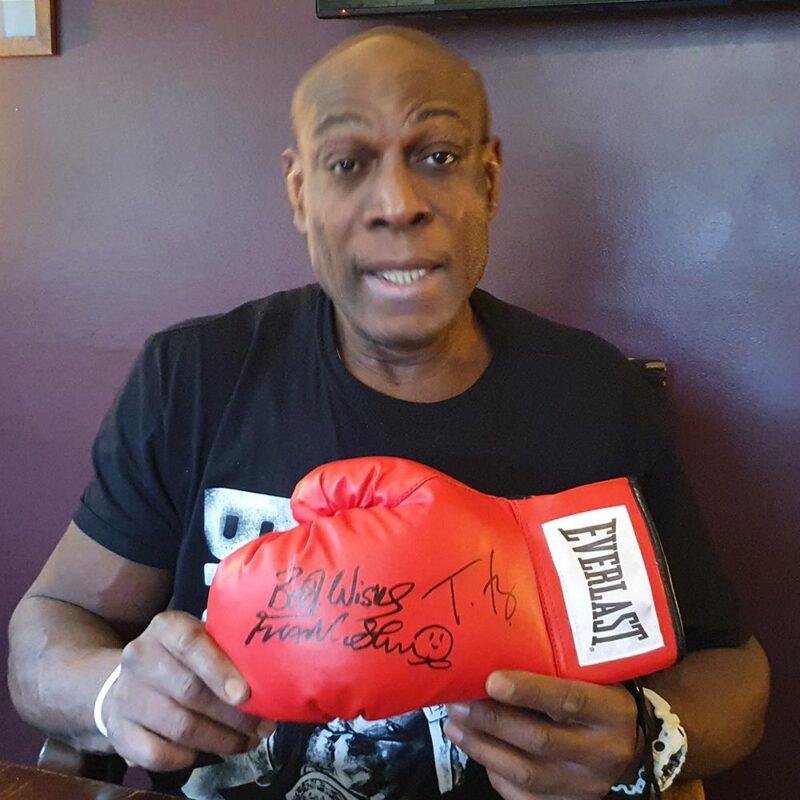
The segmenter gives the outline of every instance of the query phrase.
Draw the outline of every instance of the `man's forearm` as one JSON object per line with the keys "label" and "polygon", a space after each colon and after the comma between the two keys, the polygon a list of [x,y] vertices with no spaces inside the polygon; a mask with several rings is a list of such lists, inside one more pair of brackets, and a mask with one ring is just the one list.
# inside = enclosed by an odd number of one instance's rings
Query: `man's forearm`
{"label": "man's forearm", "polygon": [[12,616],[9,628],[10,651],[9,662],[9,688],[13,702],[18,712],[27,722],[49,733],[55,734],[86,750],[110,752],[111,748],[106,739],[96,729],[93,719],[94,700],[101,685],[119,661],[123,640],[104,620],[76,605],[44,597],[30,596],[23,599]]}
{"label": "man's forearm", "polygon": [[674,667],[647,678],[644,683],[666,699],[680,718],[688,739],[688,756],[680,779],[704,777],[727,769],[752,751],[761,739],[769,691],[769,668],[765,654],[756,640],[752,638],[739,648],[706,650],[692,653]]}

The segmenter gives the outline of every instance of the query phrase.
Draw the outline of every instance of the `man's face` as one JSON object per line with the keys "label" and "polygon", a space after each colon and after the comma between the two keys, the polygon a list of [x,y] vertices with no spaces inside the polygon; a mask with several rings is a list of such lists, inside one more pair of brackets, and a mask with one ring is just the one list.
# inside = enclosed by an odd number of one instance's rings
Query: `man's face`
{"label": "man's face", "polygon": [[371,343],[386,347],[410,347],[435,341],[467,308],[467,299],[483,274],[487,258],[489,221],[494,213],[499,172],[499,143],[484,141],[482,109],[474,78],[457,63],[390,37],[360,44],[338,56],[310,92],[297,118],[299,153],[286,153],[287,179],[298,228],[306,235],[314,273],[337,309],[339,323]]}

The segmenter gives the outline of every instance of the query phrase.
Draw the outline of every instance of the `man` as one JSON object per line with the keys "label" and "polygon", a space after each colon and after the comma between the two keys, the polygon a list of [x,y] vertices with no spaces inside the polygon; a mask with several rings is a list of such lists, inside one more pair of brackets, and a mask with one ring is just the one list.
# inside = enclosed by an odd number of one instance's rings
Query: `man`
{"label": "man", "polygon": [[[155,785],[198,798],[491,796],[493,791],[505,798],[600,798],[616,784],[635,785],[646,747],[636,731],[637,707],[627,690],[509,672],[489,676],[487,701],[430,708],[385,721],[350,720],[314,727],[254,719],[236,710],[249,688],[200,623],[216,562],[248,539],[293,525],[286,500],[297,480],[321,462],[362,455],[397,455],[426,463],[486,492],[510,497],[544,493],[619,475],[637,475],[662,534],[692,651],[682,662],[644,682],[671,703],[688,735],[689,751],[681,777],[703,776],[728,767],[748,753],[761,737],[768,681],[764,652],[738,621],[734,599],[714,561],[687,485],[644,389],[618,352],[595,337],[542,320],[476,290],[487,260],[489,223],[496,213],[502,160],[480,78],[467,64],[424,35],[399,29],[376,29],[339,45],[302,79],[292,107],[297,146],[283,155],[295,226],[305,235],[318,285],[272,296],[217,317],[191,321],[151,337],[98,435],[94,451],[95,472],[73,522],[12,618],[10,681],[15,704],[28,721],[88,749],[118,754],[155,772]],[[119,676],[95,704],[101,686],[121,661]]]}

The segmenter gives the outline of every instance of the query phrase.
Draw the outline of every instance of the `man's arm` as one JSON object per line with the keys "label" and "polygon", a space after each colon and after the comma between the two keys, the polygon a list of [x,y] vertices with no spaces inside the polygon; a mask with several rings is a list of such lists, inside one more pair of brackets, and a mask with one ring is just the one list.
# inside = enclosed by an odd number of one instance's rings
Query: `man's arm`
{"label": "man's arm", "polygon": [[[259,721],[242,713],[233,706],[247,698],[247,686],[231,663],[209,638],[199,620],[179,612],[163,612],[172,591],[171,573],[132,562],[102,547],[72,524],[12,616],[10,627],[9,689],[15,706],[24,719],[40,729],[61,736],[82,749],[106,752],[115,750],[129,761],[154,770],[171,770],[192,765],[198,751],[237,753],[255,745]],[[120,661],[123,668],[119,679],[107,696],[103,710],[109,738],[98,733],[93,720],[93,703],[103,682]]]}
{"label": "man's arm", "polygon": [[740,647],[711,649],[689,653],[682,661],[670,668],[647,678],[644,683],[666,699],[678,715],[686,731],[689,745],[686,764],[681,772],[681,779],[699,778],[717,773],[730,767],[752,752],[763,736],[770,684],[769,667],[765,653],[756,638],[752,637]]}
{"label": "man's arm", "polygon": [[[491,675],[486,687],[493,700],[450,706],[446,732],[466,753],[486,767],[494,787],[507,800],[555,795],[564,798],[602,798],[613,784],[634,777],[639,756],[636,746],[635,709],[631,696],[619,686],[600,686],[519,672],[504,672]],[[688,732],[688,758],[680,777],[684,779],[707,776],[731,766],[751,752],[761,739],[769,687],[769,671],[765,655],[755,638],[738,648],[696,651],[678,664],[643,681],[668,701]]]}

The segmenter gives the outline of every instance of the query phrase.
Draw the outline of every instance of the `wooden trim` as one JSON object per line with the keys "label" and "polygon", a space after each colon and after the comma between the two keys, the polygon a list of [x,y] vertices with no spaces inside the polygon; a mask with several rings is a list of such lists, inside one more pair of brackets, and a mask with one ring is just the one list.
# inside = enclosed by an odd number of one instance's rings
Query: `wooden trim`
{"label": "wooden trim", "polygon": [[53,0],[34,0],[36,17],[36,35],[31,37],[0,37],[0,57],[7,56],[22,56],[53,55],[55,51],[54,44],[53,25],[54,17]]}

